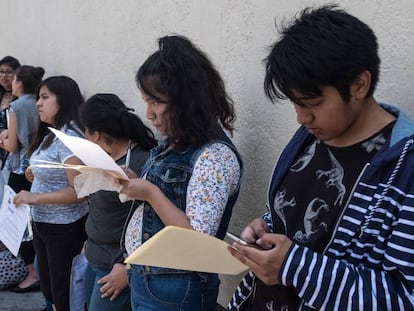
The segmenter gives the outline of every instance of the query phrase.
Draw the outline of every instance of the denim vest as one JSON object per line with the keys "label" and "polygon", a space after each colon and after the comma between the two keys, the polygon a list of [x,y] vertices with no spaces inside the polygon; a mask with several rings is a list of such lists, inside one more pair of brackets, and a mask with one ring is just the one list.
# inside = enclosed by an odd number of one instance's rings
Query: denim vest
{"label": "denim vest", "polygon": [[[142,170],[142,174],[146,179],[159,187],[172,203],[184,212],[186,211],[186,197],[187,189],[195,163],[204,149],[209,145],[215,143],[222,143],[226,145],[236,154],[240,167],[241,175],[243,169],[241,157],[236,148],[226,134],[222,132],[221,136],[217,139],[197,148],[190,147],[180,152],[168,148],[167,140],[161,141],[159,145],[151,150],[150,155]],[[144,202],[144,206],[142,230],[142,243],[143,243],[163,228],[164,224],[148,202]],[[233,207],[237,199],[240,188],[240,179],[237,188],[237,189],[229,198],[217,232],[216,237],[223,239],[227,230],[231,216]]]}

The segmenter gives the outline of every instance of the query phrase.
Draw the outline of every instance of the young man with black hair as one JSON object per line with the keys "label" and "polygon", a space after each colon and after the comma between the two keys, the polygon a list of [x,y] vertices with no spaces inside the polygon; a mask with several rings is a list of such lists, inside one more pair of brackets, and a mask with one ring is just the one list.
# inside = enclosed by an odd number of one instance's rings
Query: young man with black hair
{"label": "young man with black hair", "polygon": [[271,100],[288,99],[293,102],[300,127],[283,151],[275,167],[268,192],[268,212],[263,218],[252,221],[241,233],[243,239],[262,245],[265,251],[234,243],[237,250],[229,248],[232,254],[252,269],[237,288],[227,310],[414,310],[414,124],[397,107],[378,103],[373,95],[379,74],[378,46],[375,34],[365,23],[335,6],[330,5],[314,9],[307,8],[281,32],[281,38],[274,44],[266,61],[265,92]]}

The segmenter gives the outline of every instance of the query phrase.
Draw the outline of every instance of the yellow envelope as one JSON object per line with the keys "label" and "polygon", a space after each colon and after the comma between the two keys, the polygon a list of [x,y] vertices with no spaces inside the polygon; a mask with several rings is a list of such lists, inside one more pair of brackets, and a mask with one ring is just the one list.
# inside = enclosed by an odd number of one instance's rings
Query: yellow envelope
{"label": "yellow envelope", "polygon": [[160,231],[139,247],[132,254],[126,258],[125,263],[160,267],[212,273],[236,275],[248,269],[248,267],[233,257],[227,249],[229,244],[217,238],[193,230],[172,226],[166,226]]}

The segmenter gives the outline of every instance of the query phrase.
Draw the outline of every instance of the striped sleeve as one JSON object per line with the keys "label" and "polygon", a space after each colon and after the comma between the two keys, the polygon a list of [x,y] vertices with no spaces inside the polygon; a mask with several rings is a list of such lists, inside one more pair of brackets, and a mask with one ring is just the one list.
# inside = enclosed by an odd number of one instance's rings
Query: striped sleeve
{"label": "striped sleeve", "polygon": [[295,245],[291,250],[281,273],[281,283],[286,286],[291,285],[295,286],[298,294],[304,302],[305,306],[311,307],[320,310],[414,310],[414,298],[412,290],[404,284],[404,280],[396,273],[390,273],[385,271],[370,269],[359,265],[355,266],[343,261],[331,258],[312,252],[306,248]]}
{"label": "striped sleeve", "polygon": [[[266,212],[262,217],[262,218],[266,223],[271,233],[272,231],[273,233],[273,226],[272,221],[271,214],[270,212]],[[270,208],[268,207],[267,207],[268,209]]]}
{"label": "striped sleeve", "polygon": [[[414,216],[413,197],[405,194],[404,204],[399,204],[391,197],[386,198],[388,208],[378,208],[372,216],[364,236],[355,233],[351,226],[358,217],[357,213],[366,213],[362,209],[350,206],[350,212],[344,218],[333,243],[325,255],[318,254],[305,247],[294,245],[288,253],[281,271],[281,283],[286,286],[293,285],[306,306],[321,310],[414,310]],[[398,190],[394,188],[391,192],[394,198]],[[344,224],[348,226],[348,230],[344,229]]]}
{"label": "striped sleeve", "polygon": [[244,304],[252,293],[253,289],[253,284],[255,276],[253,272],[249,271],[242,280],[237,288],[230,301],[227,307],[227,311],[237,311],[241,310],[244,305]]}

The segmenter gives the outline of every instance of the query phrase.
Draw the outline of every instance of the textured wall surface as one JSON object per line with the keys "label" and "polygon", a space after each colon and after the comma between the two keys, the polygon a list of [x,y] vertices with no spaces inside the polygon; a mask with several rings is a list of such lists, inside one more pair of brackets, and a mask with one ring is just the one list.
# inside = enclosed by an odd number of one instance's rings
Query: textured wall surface
{"label": "textured wall surface", "polygon": [[[267,183],[271,169],[278,154],[297,126],[292,106],[288,103],[272,104],[264,97],[263,86],[264,69],[262,59],[266,56],[269,45],[278,37],[274,25],[307,6],[322,4],[326,1],[292,0],[288,1],[274,0],[125,0],[121,1],[105,0],[36,1],[24,0],[2,0],[0,4],[1,18],[0,57],[10,54],[19,58],[25,64],[43,66],[46,70],[46,76],[61,74],[69,75],[78,82],[86,97],[98,92],[112,92],[117,94],[130,106],[135,108],[138,115],[144,116],[144,107],[134,83],[134,75],[139,65],[156,47],[156,38],[167,34],[176,33],[188,36],[208,54],[223,76],[229,91],[236,103],[237,120],[234,140],[244,158],[246,170],[243,179],[241,196],[235,208],[231,224],[233,231],[240,232],[251,218],[261,215],[265,208]],[[382,62],[380,80],[376,94],[377,100],[392,102],[405,109],[408,114],[414,117],[413,97],[414,59],[413,21],[414,5],[411,0],[340,0],[341,7],[360,18],[372,27],[377,34]],[[220,297],[220,302],[225,305],[240,277],[223,276]]]}

